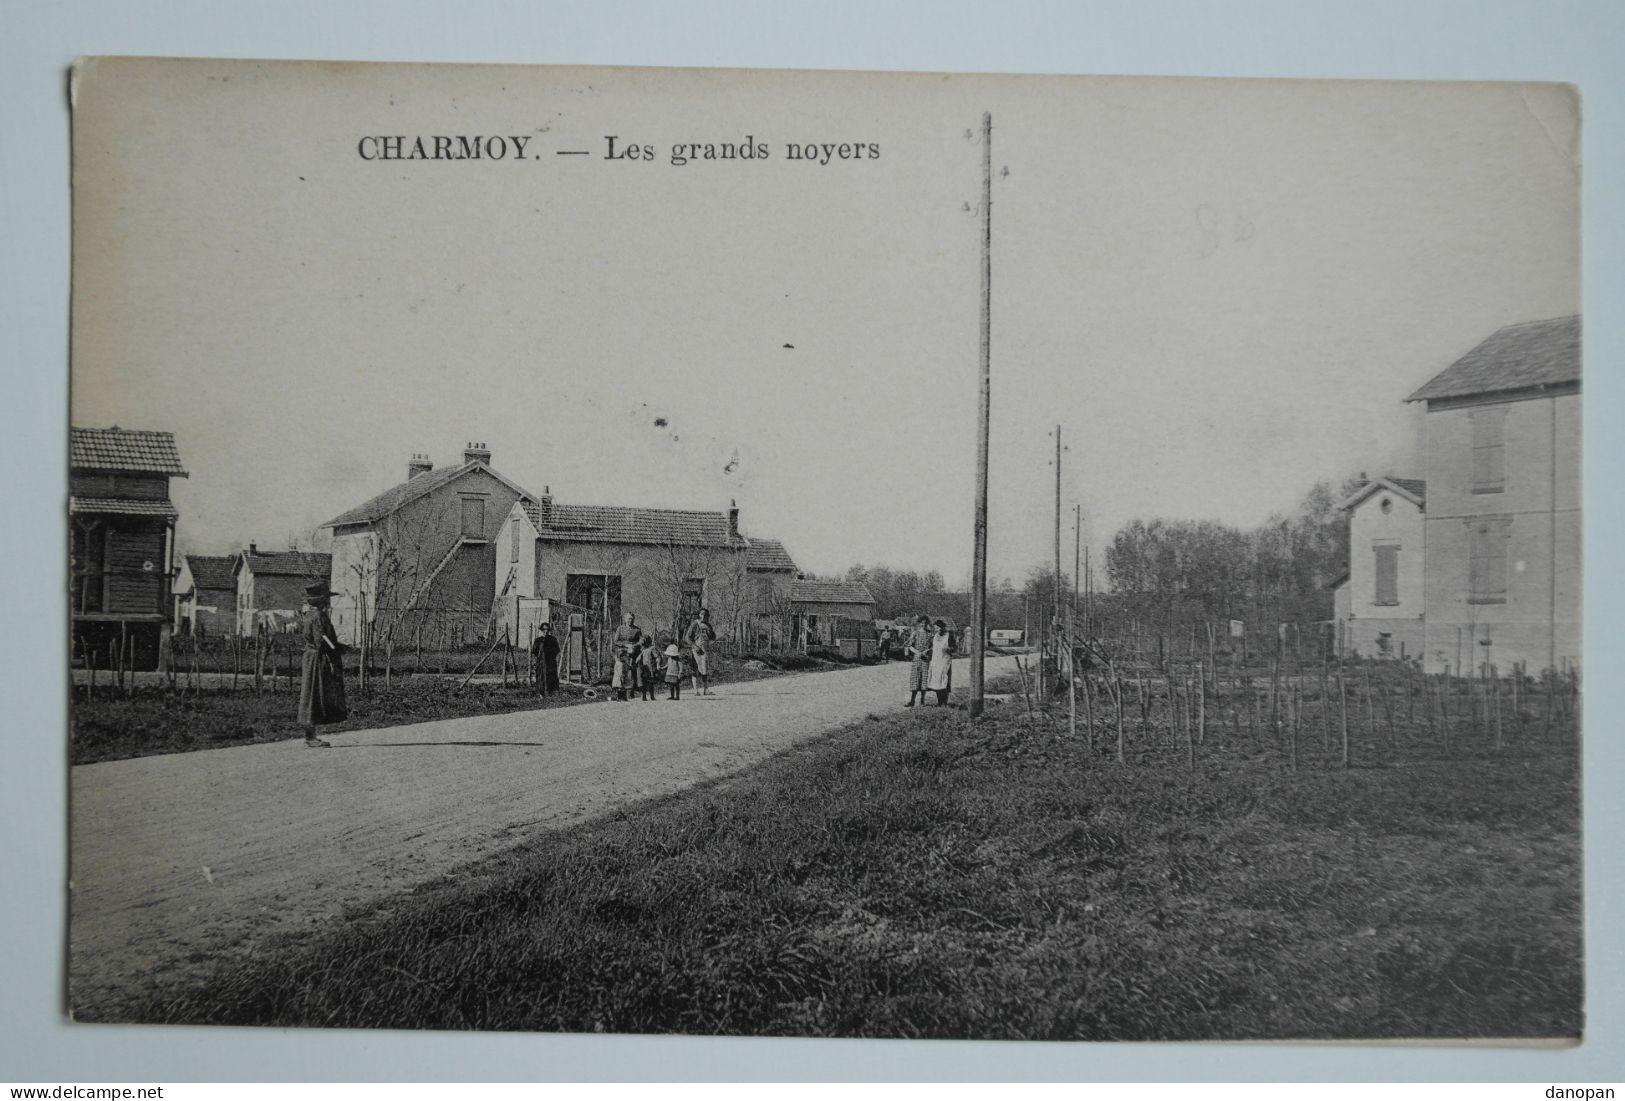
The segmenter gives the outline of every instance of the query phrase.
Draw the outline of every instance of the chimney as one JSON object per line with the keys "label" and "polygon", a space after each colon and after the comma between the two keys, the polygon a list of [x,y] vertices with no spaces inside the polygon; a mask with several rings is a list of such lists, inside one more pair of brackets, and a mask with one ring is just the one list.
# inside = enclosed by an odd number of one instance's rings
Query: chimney
{"label": "chimney", "polygon": [[544,486],[544,492],[539,501],[540,521],[543,528],[552,527],[552,509],[553,501],[550,486]]}
{"label": "chimney", "polygon": [[474,443],[470,442],[465,449],[463,456],[464,464],[477,461],[489,467],[491,459],[491,452],[484,443]]}
{"label": "chimney", "polygon": [[248,545],[247,554],[251,556],[257,556],[257,546],[253,541]]}
{"label": "chimney", "polygon": [[425,453],[414,453],[411,457],[408,464],[408,480],[433,470],[433,464]]}
{"label": "chimney", "polygon": [[729,537],[737,539],[739,536],[739,511],[736,500],[731,499],[728,514],[728,519]]}

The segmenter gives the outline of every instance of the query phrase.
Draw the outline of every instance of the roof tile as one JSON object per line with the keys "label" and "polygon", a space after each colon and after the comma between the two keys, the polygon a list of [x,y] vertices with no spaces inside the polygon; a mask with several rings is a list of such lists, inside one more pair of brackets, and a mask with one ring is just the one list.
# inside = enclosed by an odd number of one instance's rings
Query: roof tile
{"label": "roof tile", "polygon": [[188,476],[178,457],[173,433],[164,431],[128,430],[115,427],[103,429],[72,427],[70,431],[70,469],[126,471]]}
{"label": "roof tile", "polygon": [[781,541],[770,539],[749,537],[749,544],[746,554],[747,569],[767,571],[780,571],[793,572],[798,568]]}
{"label": "roof tile", "polygon": [[690,546],[745,547],[748,541],[730,534],[728,516],[722,512],[656,509],[635,507],[553,504],[549,523],[544,527],[539,504],[526,500],[522,505],[542,539],[549,541],[623,543]]}
{"label": "roof tile", "polygon": [[862,582],[799,579],[791,583],[790,600],[797,603],[843,603],[874,604],[874,598]]}
{"label": "roof tile", "polygon": [[177,518],[179,513],[168,499],[141,499],[70,496],[70,514],[112,514]]}
{"label": "roof tile", "polygon": [[244,553],[242,559],[254,573],[268,575],[297,576],[327,579],[331,571],[331,554],[289,551],[250,554]]}
{"label": "roof tile", "polygon": [[189,555],[185,556],[187,566],[192,575],[195,587],[203,589],[234,589],[236,585],[233,571],[237,558],[232,556]]}

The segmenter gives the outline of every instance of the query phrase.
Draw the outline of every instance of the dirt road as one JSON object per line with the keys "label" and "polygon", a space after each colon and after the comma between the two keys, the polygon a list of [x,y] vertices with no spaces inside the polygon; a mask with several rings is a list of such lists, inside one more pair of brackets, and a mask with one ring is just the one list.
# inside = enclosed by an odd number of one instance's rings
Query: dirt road
{"label": "dirt road", "polygon": [[[733,771],[874,711],[896,709],[906,697],[906,668],[900,664],[724,685],[712,697],[614,703],[464,718],[331,735],[332,750],[310,750],[300,740],[86,765],[72,769],[71,1002],[84,1016],[102,1018],[133,993],[285,932],[308,931],[352,906],[417,884],[521,841],[532,832],[571,825],[643,798],[665,794]],[[1009,659],[990,659],[989,675],[1002,670]],[[964,684],[968,671],[961,660],[954,681]]]}

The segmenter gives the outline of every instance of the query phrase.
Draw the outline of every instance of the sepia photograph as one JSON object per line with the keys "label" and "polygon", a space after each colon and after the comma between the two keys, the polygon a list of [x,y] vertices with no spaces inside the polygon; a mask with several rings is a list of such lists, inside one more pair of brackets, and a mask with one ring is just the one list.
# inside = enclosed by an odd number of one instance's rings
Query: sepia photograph
{"label": "sepia photograph", "polygon": [[1058,76],[83,57],[73,66],[71,386],[66,521],[69,802],[67,1009],[74,1022],[618,1034],[1071,1041],[1408,1041],[1573,1046],[1586,1034],[1582,853],[1581,98],[1571,84]]}

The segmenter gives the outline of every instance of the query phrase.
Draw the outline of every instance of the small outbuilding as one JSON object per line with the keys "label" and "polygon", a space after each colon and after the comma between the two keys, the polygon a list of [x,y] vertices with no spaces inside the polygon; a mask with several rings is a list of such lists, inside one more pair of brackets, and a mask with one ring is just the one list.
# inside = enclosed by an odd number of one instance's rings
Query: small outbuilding
{"label": "small outbuilding", "polygon": [[237,632],[244,637],[261,632],[275,632],[290,629],[297,619],[305,598],[305,588],[316,581],[326,582],[330,576],[332,559],[330,554],[292,551],[278,552],[262,552],[252,543],[234,562],[237,603]]}
{"label": "small outbuilding", "polygon": [[790,583],[789,595],[794,624],[794,636],[799,646],[835,646],[840,638],[860,637],[875,638],[874,615],[875,599],[862,582],[826,580],[798,579]]}

